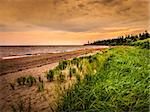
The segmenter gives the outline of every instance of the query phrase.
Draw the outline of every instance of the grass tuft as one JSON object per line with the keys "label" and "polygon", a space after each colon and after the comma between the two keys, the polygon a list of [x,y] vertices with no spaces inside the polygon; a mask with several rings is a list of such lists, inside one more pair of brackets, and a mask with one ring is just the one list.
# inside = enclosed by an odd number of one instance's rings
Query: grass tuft
{"label": "grass tuft", "polygon": [[39,83],[38,84],[38,91],[40,92],[44,92],[44,84],[45,83],[41,82]]}
{"label": "grass tuft", "polygon": [[54,80],[54,73],[55,75],[54,70],[49,70],[46,74],[47,80],[51,82],[52,81]]}
{"label": "grass tuft", "polygon": [[65,76],[61,71],[58,78],[60,79],[57,79],[61,82],[64,82],[65,80]]}
{"label": "grass tuft", "polygon": [[26,84],[30,87],[34,84],[36,84],[36,78],[35,78],[32,76],[28,76],[26,79]]}
{"label": "grass tuft", "polygon": [[61,70],[63,70],[67,67],[68,63],[65,59],[64,61],[59,62],[58,68]]}

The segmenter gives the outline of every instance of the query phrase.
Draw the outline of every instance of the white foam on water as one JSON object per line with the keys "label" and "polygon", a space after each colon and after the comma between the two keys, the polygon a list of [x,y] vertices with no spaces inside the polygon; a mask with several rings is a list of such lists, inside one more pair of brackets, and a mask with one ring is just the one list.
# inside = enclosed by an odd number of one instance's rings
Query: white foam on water
{"label": "white foam on water", "polygon": [[19,58],[28,57],[30,56],[25,55],[23,56],[12,56],[2,57],[1,59],[5,60],[10,59],[14,59]]}
{"label": "white foam on water", "polygon": [[60,53],[73,51],[78,50],[82,50],[92,48],[109,48],[109,46],[92,46],[88,45],[90,46],[61,46],[63,47],[59,46],[43,47],[38,46],[40,47],[0,47],[0,59],[6,60],[9,59],[13,59],[27,57],[35,55],[37,55],[49,53]]}

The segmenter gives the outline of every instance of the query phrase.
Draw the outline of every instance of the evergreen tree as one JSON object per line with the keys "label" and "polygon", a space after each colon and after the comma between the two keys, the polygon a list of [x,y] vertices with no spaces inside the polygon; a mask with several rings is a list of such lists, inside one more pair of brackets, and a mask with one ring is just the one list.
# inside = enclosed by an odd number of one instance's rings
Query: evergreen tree
{"label": "evergreen tree", "polygon": [[127,35],[124,37],[125,36],[121,36],[115,39],[101,40],[95,41],[92,43],[89,44],[92,45],[113,45],[111,46],[120,45],[130,45],[131,42],[134,42],[138,40],[143,40],[149,38],[150,38],[150,33],[149,35],[148,31],[145,31],[145,32],[141,34],[141,33],[138,35],[133,36],[135,35]]}

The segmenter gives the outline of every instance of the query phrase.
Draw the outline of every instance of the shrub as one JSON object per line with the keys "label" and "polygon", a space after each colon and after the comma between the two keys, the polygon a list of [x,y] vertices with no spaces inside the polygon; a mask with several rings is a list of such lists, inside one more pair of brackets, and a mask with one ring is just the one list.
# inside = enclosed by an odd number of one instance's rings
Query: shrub
{"label": "shrub", "polygon": [[54,70],[49,70],[49,71],[46,75],[48,76],[46,76],[48,81],[50,81],[50,82],[54,80]]}

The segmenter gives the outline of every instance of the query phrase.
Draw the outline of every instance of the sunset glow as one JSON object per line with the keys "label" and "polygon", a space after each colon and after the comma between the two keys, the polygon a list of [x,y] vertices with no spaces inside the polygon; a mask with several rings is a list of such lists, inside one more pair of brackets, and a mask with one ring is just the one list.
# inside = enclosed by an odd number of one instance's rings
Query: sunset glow
{"label": "sunset glow", "polygon": [[0,45],[58,45],[83,44],[88,42],[88,41],[92,42],[96,40],[100,40],[110,38],[115,38],[122,35],[139,33],[149,29],[148,24],[149,26],[149,0],[0,0]]}

